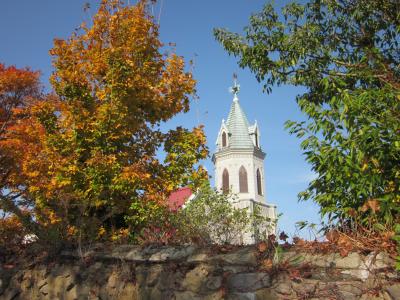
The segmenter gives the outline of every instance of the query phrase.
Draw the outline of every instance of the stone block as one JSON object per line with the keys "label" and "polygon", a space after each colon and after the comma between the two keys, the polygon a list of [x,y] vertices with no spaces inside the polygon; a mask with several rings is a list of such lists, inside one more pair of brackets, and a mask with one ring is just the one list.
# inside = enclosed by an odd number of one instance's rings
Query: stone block
{"label": "stone block", "polygon": [[2,295],[1,299],[8,300],[15,300],[20,295],[21,291],[17,288],[9,288],[11,289],[7,289]]}
{"label": "stone block", "polygon": [[232,291],[244,292],[249,291],[254,291],[258,289],[269,287],[271,286],[271,281],[269,273],[256,273],[246,273],[234,274],[228,277],[227,285],[229,290]]}
{"label": "stone block", "polygon": [[326,254],[324,255],[307,253],[302,251],[301,253],[292,251],[287,251],[282,254],[281,261],[287,261],[291,265],[296,266],[304,264],[309,264],[316,267],[323,268],[330,268],[335,266],[336,259],[340,259],[340,255],[336,254]]}
{"label": "stone block", "polygon": [[307,254],[305,255],[306,259],[305,262],[310,264],[313,266],[323,268],[332,268],[336,267],[336,260],[341,258],[339,254],[314,255],[312,254]]}
{"label": "stone block", "polygon": [[387,253],[381,252],[379,253],[372,253],[367,256],[363,264],[364,269],[374,270],[383,268],[387,268],[389,266],[393,266],[395,262],[394,261]]}
{"label": "stone block", "polygon": [[141,287],[146,285],[147,269],[145,265],[141,265],[141,266],[136,267],[135,272],[135,277],[137,284]]}
{"label": "stone block", "polygon": [[361,296],[363,292],[363,286],[361,282],[359,281],[345,281],[341,282],[336,282],[336,286],[339,291],[339,292],[344,293],[351,294],[358,297],[359,296]]}
{"label": "stone block", "polygon": [[186,275],[181,285],[181,289],[191,291],[197,293],[201,292],[205,290],[207,285],[208,284],[212,285],[212,284],[209,280],[208,275],[212,272],[213,268],[209,265],[201,264],[196,267],[192,270],[186,273]]}
{"label": "stone block", "polygon": [[286,295],[290,295],[292,292],[292,287],[290,279],[285,281],[281,281],[279,282],[275,285],[274,286],[275,291],[280,294]]}
{"label": "stone block", "polygon": [[111,288],[115,288],[117,285],[119,281],[118,275],[116,271],[115,271],[113,272],[112,272],[108,279],[107,284],[108,287]]}
{"label": "stone block", "polygon": [[250,267],[242,265],[236,266],[238,265],[224,265],[222,268],[223,272],[234,273],[246,273],[250,272],[254,270],[254,267]]}
{"label": "stone block", "polygon": [[182,292],[177,292],[174,294],[175,298],[173,299],[178,300],[185,300],[189,299],[194,300],[198,300],[202,299],[201,295],[196,294],[190,291],[186,291]]}
{"label": "stone block", "polygon": [[115,296],[115,299],[124,300],[132,300],[147,299],[151,299],[149,298],[140,298],[139,296],[138,289],[137,285],[133,284],[134,283],[126,282],[118,293],[116,298]]}
{"label": "stone block", "polygon": [[182,260],[186,258],[194,253],[196,249],[196,247],[192,245],[191,245],[176,249],[176,251],[171,255],[170,259],[173,260]]}
{"label": "stone block", "polygon": [[168,260],[172,257],[176,250],[173,248],[165,248],[151,255],[149,259],[147,259],[151,262],[164,262]]}
{"label": "stone block", "polygon": [[47,279],[47,284],[43,286],[40,290],[43,294],[47,295],[48,294],[50,298],[63,298],[63,294],[64,295],[74,287],[75,283],[72,277],[71,276],[67,276],[63,275],[65,276],[55,276],[57,277],[49,276]]}
{"label": "stone block", "polygon": [[120,260],[139,261],[143,261],[147,260],[143,257],[143,252],[139,246],[131,245],[121,245],[116,247],[110,252],[112,253],[98,253],[100,254],[95,256],[99,259],[115,259]]}
{"label": "stone block", "polygon": [[349,256],[343,257],[339,257],[334,260],[335,265],[337,268],[350,269],[358,269],[361,265],[363,262],[359,254],[355,252],[353,252],[348,255]]}
{"label": "stone block", "polygon": [[130,261],[140,262],[148,260],[143,256],[143,255],[140,250],[140,249],[135,248],[130,250],[124,255],[124,259]]}
{"label": "stone block", "polygon": [[384,294],[380,292],[378,295],[374,295],[369,293],[364,294],[360,297],[359,297],[356,299],[363,300],[386,300]]}
{"label": "stone block", "polygon": [[163,267],[160,265],[157,265],[149,267],[149,270],[146,277],[146,285],[149,287],[156,285],[157,281],[158,282],[160,275],[163,270]]}
{"label": "stone block", "polygon": [[171,299],[180,300],[218,300],[227,299],[223,297],[222,293],[217,292],[209,294],[199,294],[189,291],[185,291],[181,292],[175,292],[174,294],[174,298]]}
{"label": "stone block", "polygon": [[245,247],[247,248],[240,249],[232,253],[222,254],[210,257],[209,260],[211,262],[220,261],[226,263],[226,264],[237,265],[256,266],[257,264],[257,256],[254,248],[252,247]]}
{"label": "stone block", "polygon": [[385,287],[385,291],[395,300],[400,299],[400,283],[398,283],[387,287]]}
{"label": "stone block", "polygon": [[222,277],[220,276],[211,276],[209,277],[208,278],[206,284],[207,289],[211,291],[212,291],[216,290],[220,288],[222,284]]}
{"label": "stone block", "polygon": [[74,285],[68,292],[64,293],[64,295],[63,299],[68,300],[77,300],[90,299],[91,294],[93,296],[94,296],[92,293],[92,287],[91,287],[87,285]]}
{"label": "stone block", "polygon": [[137,250],[141,251],[142,250],[140,246],[136,245],[127,244],[123,245],[119,245],[114,247],[113,248],[112,252],[115,253],[113,252],[125,253],[129,252],[133,250]]}
{"label": "stone block", "polygon": [[181,271],[177,270],[169,271],[168,269],[164,269],[160,274],[156,287],[162,291],[173,290],[181,290],[180,286],[181,286],[182,282],[184,282],[184,275]]}
{"label": "stone block", "polygon": [[34,283],[34,282],[31,277],[30,279],[29,277],[25,279],[21,282],[20,287],[22,292],[26,291],[33,287]]}
{"label": "stone block", "polygon": [[370,274],[370,272],[368,269],[364,269],[360,268],[358,269],[342,269],[341,274],[344,275],[348,275],[350,278],[355,279],[359,279],[363,281],[365,281],[369,278]]}
{"label": "stone block", "polygon": [[357,296],[354,294],[350,292],[346,291],[340,291],[336,294],[340,295],[341,299],[346,300],[356,300],[360,298],[361,297]]}
{"label": "stone block", "polygon": [[309,296],[315,292],[318,285],[318,281],[316,280],[303,280],[303,281],[298,283],[296,282],[292,282],[292,290],[296,292],[299,295]]}
{"label": "stone block", "polygon": [[152,262],[164,262],[168,260],[182,260],[194,253],[193,252],[197,249],[192,245],[188,246],[180,247],[176,248],[168,247],[161,248],[161,250],[156,252],[152,254],[148,260]]}
{"label": "stone block", "polygon": [[46,285],[43,285],[40,289],[41,294],[46,295],[48,295],[51,289],[48,284],[44,284]]}
{"label": "stone block", "polygon": [[282,261],[289,262],[290,265],[298,265],[303,263],[305,259],[305,257],[297,252],[293,251],[283,251],[280,259]]}
{"label": "stone block", "polygon": [[277,294],[273,289],[269,288],[264,288],[266,289],[260,289],[255,292],[255,300],[274,300],[279,299]]}
{"label": "stone block", "polygon": [[209,254],[199,252],[201,253],[195,253],[189,256],[187,260],[187,262],[191,263],[198,262],[204,262],[209,259]]}
{"label": "stone block", "polygon": [[396,300],[390,296],[385,290],[383,293],[384,300]]}
{"label": "stone block", "polygon": [[97,272],[101,269],[103,268],[103,263],[101,262],[95,262],[94,264],[89,267],[90,268],[90,272]]}
{"label": "stone block", "polygon": [[256,296],[254,292],[249,292],[245,293],[232,293],[227,296],[227,300],[255,300],[256,298]]}
{"label": "stone block", "polygon": [[162,246],[150,245],[148,246],[140,249],[141,253],[145,256],[149,257],[153,254],[160,251],[166,249],[171,248],[173,247],[166,246]]}
{"label": "stone block", "polygon": [[48,281],[47,283],[47,278],[40,280],[37,285],[38,289],[40,289],[44,286],[47,285]]}

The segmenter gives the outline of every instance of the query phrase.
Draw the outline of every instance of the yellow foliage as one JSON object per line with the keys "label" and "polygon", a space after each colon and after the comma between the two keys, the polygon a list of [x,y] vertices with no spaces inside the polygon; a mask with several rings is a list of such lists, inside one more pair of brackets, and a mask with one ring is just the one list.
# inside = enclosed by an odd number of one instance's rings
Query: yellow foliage
{"label": "yellow foliage", "polygon": [[[174,53],[162,54],[157,25],[147,10],[146,1],[139,1],[137,5],[130,6],[124,5],[120,1],[104,0],[94,17],[91,27],[82,23],[81,29],[66,40],[54,39],[54,47],[50,51],[54,68],[51,81],[55,93],[19,111],[22,120],[10,133],[6,150],[14,156],[17,168],[10,175],[10,185],[32,201],[31,205],[36,209],[37,219],[45,225],[60,225],[66,236],[73,236],[76,229],[89,235],[90,224],[100,224],[99,235],[117,225],[114,241],[126,236],[125,216],[134,213],[130,208],[133,203],[151,201],[162,203],[171,191],[182,185],[197,185],[208,176],[196,164],[208,154],[204,132],[200,127],[191,131],[181,129],[165,133],[160,130],[160,124],[189,109],[189,99],[195,92],[195,82],[190,72],[186,72],[183,58]],[[163,163],[155,158],[162,145],[167,145],[165,150],[169,156]]]}

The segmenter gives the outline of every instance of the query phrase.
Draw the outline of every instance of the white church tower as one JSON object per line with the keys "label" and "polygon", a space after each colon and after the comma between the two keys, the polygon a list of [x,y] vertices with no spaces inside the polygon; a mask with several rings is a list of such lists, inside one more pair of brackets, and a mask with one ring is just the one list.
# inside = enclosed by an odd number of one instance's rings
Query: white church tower
{"label": "white church tower", "polygon": [[236,208],[247,208],[251,214],[257,206],[262,215],[271,219],[271,224],[265,224],[264,228],[253,228],[250,232],[245,234],[244,240],[240,243],[251,244],[257,242],[256,231],[259,235],[263,232],[270,234],[275,233],[276,205],[266,204],[265,193],[265,184],[264,159],[266,155],[262,150],[260,144],[260,132],[257,123],[250,125],[245,114],[240,105],[238,97],[239,87],[235,77],[235,82],[231,90],[233,94],[233,102],[227,120],[222,120],[221,127],[216,141],[217,149],[213,156],[213,160],[215,167],[215,184],[217,189],[225,192],[230,191],[238,197],[231,201]]}

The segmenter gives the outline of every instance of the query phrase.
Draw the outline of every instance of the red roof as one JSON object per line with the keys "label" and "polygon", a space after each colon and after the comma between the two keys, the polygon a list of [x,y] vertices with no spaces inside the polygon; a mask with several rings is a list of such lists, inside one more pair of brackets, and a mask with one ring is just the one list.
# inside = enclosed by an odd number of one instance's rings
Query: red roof
{"label": "red roof", "polygon": [[171,210],[176,210],[182,207],[184,204],[192,194],[192,192],[190,188],[188,187],[184,187],[172,192],[168,199],[168,205]]}

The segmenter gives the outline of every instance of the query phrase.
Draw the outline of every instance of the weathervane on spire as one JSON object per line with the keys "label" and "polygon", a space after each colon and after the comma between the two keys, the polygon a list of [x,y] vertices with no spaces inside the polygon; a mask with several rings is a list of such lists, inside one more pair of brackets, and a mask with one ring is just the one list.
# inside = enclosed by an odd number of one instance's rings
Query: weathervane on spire
{"label": "weathervane on spire", "polygon": [[238,94],[240,90],[240,86],[237,82],[237,75],[235,72],[233,75],[234,84],[231,88],[230,86],[230,92],[234,95],[234,99],[237,99],[237,94]]}

